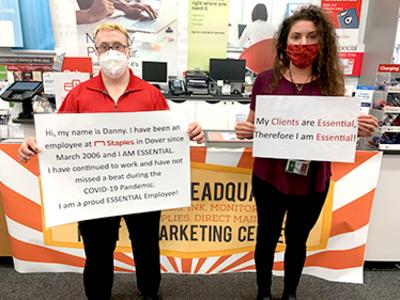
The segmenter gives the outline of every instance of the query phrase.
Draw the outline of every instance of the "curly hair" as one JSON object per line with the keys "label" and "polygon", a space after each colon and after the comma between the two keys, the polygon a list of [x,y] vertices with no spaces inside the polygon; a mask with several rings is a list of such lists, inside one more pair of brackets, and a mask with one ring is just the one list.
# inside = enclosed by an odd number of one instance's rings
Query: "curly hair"
{"label": "curly hair", "polygon": [[344,95],[344,84],[343,71],[338,56],[335,31],[333,26],[329,20],[329,17],[318,7],[314,5],[310,5],[301,8],[292,15],[284,20],[279,29],[276,35],[276,56],[274,64],[274,72],[271,86],[271,90],[275,89],[284,72],[289,69],[290,60],[286,53],[288,35],[293,25],[298,21],[309,21],[313,22],[318,31],[318,35],[320,50],[319,54],[313,63],[312,68],[312,74],[315,77],[323,95],[330,96],[339,96]]}

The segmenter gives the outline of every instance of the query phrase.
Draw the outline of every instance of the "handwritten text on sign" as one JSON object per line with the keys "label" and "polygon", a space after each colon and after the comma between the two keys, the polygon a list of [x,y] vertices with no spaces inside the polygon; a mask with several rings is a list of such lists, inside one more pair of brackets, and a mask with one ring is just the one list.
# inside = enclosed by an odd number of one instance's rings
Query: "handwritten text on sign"
{"label": "handwritten text on sign", "polygon": [[82,220],[149,211],[190,206],[190,171],[189,142],[187,134],[188,122],[182,114],[176,112],[164,111],[158,112],[118,113],[106,114],[63,114],[35,115],[37,141],[42,151],[39,155],[40,168],[46,226],[48,227]]}
{"label": "handwritten text on sign", "polygon": [[257,157],[262,157],[327,161],[350,162],[354,161],[357,136],[357,116],[359,112],[359,100],[351,97],[294,96],[257,96],[255,118],[256,130],[254,134],[253,155]]}

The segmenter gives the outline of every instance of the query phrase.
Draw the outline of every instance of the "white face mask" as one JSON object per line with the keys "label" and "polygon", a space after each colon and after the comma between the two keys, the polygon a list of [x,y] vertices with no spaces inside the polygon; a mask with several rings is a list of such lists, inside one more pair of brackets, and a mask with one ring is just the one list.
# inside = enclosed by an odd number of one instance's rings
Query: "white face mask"
{"label": "white face mask", "polygon": [[103,73],[109,77],[114,78],[119,78],[123,75],[126,70],[128,66],[128,59],[126,55],[124,53],[110,49],[110,50],[100,55],[99,60],[100,66]]}

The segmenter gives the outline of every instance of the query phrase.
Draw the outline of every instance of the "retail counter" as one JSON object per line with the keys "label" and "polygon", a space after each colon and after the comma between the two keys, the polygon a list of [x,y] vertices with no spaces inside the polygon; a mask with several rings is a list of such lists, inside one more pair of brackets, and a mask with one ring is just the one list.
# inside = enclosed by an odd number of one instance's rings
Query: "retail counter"
{"label": "retail counter", "polygon": [[371,215],[367,246],[366,261],[400,261],[400,241],[399,237],[400,229],[400,190],[399,186],[400,170],[400,154],[391,154],[385,153],[383,157],[379,179],[374,199]]}
{"label": "retail counter", "polygon": [[[205,274],[244,271],[254,271],[254,250],[256,227],[255,205],[250,186],[252,159],[251,149],[222,149],[199,147],[191,147],[191,178],[194,189],[192,208],[163,211],[160,234],[161,258],[163,272]],[[331,187],[325,206],[309,240],[309,249],[304,273],[331,280],[338,280],[345,277],[349,282],[362,283],[362,274],[370,215],[374,191],[377,183],[382,154],[375,152],[357,152],[355,164],[332,164],[332,175]],[[22,272],[46,272],[62,271],[81,272],[84,264],[84,254],[75,223],[68,224],[47,229],[43,225],[39,186],[38,187],[39,174],[37,157],[26,164],[19,163],[16,156],[18,144],[0,144],[0,164],[8,171],[1,173],[4,210],[7,215],[7,224],[11,237],[12,254],[16,270]],[[116,270],[129,272],[131,263],[128,234],[122,227],[115,257],[115,266]],[[277,251],[275,268],[276,272],[282,272],[283,258],[282,252],[284,240]],[[216,261],[225,262],[219,268],[212,267]]]}
{"label": "retail counter", "polygon": [[[396,237],[400,231],[400,204],[398,191],[397,189],[400,166],[400,155],[385,153],[383,157],[379,179],[375,195],[371,214],[366,255],[366,260],[371,261],[400,261],[400,241]],[[10,249],[10,245],[8,240],[1,198],[0,199],[0,256],[8,256],[11,254]],[[213,162],[213,155],[209,154],[210,163],[216,163],[220,162],[221,156],[216,157]],[[30,131],[30,135],[33,134],[32,128],[28,128]],[[232,151],[231,155],[235,156],[234,152]],[[221,151],[230,152],[226,149]]]}

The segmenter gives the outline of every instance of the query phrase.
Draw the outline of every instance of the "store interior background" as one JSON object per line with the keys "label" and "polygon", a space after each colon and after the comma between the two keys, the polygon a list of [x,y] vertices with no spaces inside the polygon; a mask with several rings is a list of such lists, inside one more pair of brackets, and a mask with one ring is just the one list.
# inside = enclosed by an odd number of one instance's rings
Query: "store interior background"
{"label": "store interior background", "polygon": [[[357,77],[346,77],[346,87],[349,95],[354,91],[357,85],[374,85],[377,68],[378,64],[400,63],[400,45],[399,14],[400,0],[363,0],[361,9],[360,24],[358,42],[355,46],[364,48],[364,57],[361,76]],[[384,153],[380,177],[374,201],[369,232],[366,261],[400,261],[400,241],[395,238],[400,230],[400,219],[398,215],[400,208],[396,187],[398,180],[398,170],[400,170],[400,155],[392,153]],[[202,124],[205,129],[232,129],[235,122],[235,116],[239,113],[247,113],[247,105],[227,101],[216,104],[187,102],[177,103],[169,101],[170,105],[174,109],[179,109],[188,113],[190,117]],[[300,1],[244,0],[231,0],[236,4],[231,6],[229,23],[249,23],[249,15],[244,15],[242,11],[250,11],[255,3],[265,3],[268,8],[270,21],[277,26],[282,22],[287,3],[296,3]],[[177,23],[178,35],[177,39],[178,45],[176,74],[168,74],[178,76],[186,70],[187,52],[181,50],[179,44],[187,39],[187,1],[179,1]],[[51,57],[55,55],[54,51],[15,50],[10,48],[0,48],[0,56],[13,56],[18,55]],[[0,256],[11,256],[3,214],[0,212]],[[25,128],[16,128],[15,137],[22,138],[32,132]],[[238,58],[238,52],[228,45],[227,58]],[[320,1],[302,1],[302,2],[320,5]],[[7,82],[2,82],[0,86],[4,86],[12,81],[11,77]],[[63,45],[59,40],[57,46],[64,46],[67,50],[69,45]],[[8,104],[2,103],[0,109]],[[243,9],[236,9],[239,5]]]}

